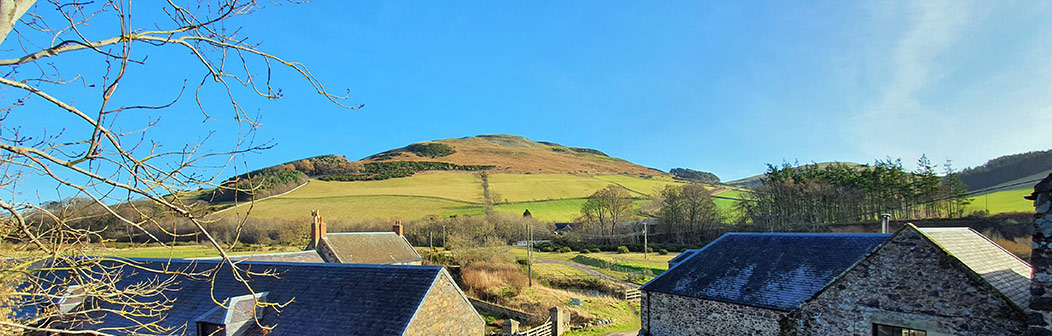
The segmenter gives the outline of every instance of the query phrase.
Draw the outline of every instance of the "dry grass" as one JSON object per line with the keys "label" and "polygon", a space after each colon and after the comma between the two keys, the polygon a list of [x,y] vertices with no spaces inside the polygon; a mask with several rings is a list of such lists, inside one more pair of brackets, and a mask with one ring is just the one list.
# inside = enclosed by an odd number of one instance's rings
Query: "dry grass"
{"label": "dry grass", "polygon": [[1014,254],[1018,257],[1029,262],[1031,255],[1031,238],[1027,237],[1019,237],[1014,239],[1014,240],[1006,238],[996,232],[988,230],[982,234],[984,235],[1004,249]]}
{"label": "dry grass", "polygon": [[520,294],[528,282],[528,278],[517,265],[495,261],[473,262],[462,268],[461,273],[463,288],[468,295],[495,302],[504,302]]}
{"label": "dry grass", "polygon": [[439,161],[467,165],[496,165],[499,171],[515,173],[561,173],[610,174],[627,173],[635,175],[650,175],[667,176],[667,174],[623,160],[599,155],[566,151],[562,147],[539,143],[522,137],[509,135],[491,135],[486,136],[437,140],[433,142],[443,143],[453,147],[457,152],[451,155],[437,158],[421,157],[408,153],[394,160],[403,161]]}

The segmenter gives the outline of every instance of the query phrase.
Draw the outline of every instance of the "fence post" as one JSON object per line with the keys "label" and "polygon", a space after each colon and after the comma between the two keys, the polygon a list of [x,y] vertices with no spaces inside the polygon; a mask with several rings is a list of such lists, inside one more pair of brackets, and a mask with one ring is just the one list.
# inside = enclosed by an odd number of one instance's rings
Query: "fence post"
{"label": "fence post", "polygon": [[553,307],[549,310],[550,312],[550,317],[552,332],[552,336],[558,336],[565,332],[569,330],[569,312],[559,307]]}
{"label": "fence post", "polygon": [[519,330],[519,322],[509,318],[503,322],[502,327],[502,332],[506,335],[514,335],[518,334]]}

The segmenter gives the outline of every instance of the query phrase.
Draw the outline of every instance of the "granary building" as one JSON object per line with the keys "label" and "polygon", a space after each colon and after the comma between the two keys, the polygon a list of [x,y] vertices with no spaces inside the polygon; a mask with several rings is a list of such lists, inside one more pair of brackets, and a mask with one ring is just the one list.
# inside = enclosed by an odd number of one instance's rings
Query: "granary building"
{"label": "granary building", "polygon": [[[107,330],[119,328],[133,334],[138,333],[204,336],[209,335],[235,336],[276,335],[483,335],[485,323],[443,268],[438,266],[418,266],[296,263],[244,261],[237,263],[253,291],[248,290],[245,284],[235,279],[228,264],[213,260],[132,259],[135,267],[122,267],[118,287],[141,283],[162,283],[167,279],[172,285],[165,294],[130,298],[140,301],[162,300],[169,298],[163,318],[154,325],[140,330],[125,316],[114,314],[95,316],[98,323],[72,326],[76,329]],[[280,308],[258,308],[256,301],[278,304]],[[83,304],[106,305],[105,300],[86,300]],[[269,272],[274,275],[246,275],[245,269],[256,273]],[[181,275],[205,272],[206,276]],[[164,269],[168,272],[151,272]]]}
{"label": "granary building", "polygon": [[642,287],[642,335],[900,335],[923,336],[952,335],[1021,335],[1026,331],[1024,309],[1029,299],[1029,265],[969,228],[919,228],[909,225],[893,235],[865,234],[734,233],[725,235],[701,249],[687,252],[670,262],[670,269]]}

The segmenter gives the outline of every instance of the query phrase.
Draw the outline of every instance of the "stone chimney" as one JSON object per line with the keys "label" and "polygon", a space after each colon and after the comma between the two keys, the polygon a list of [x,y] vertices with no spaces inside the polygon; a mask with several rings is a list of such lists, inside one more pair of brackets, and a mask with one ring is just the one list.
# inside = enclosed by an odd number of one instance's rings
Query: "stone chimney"
{"label": "stone chimney", "polygon": [[399,236],[403,236],[403,227],[400,221],[396,221],[394,225],[392,227],[393,232],[394,232]]}
{"label": "stone chimney", "polygon": [[1032,239],[1032,251],[1031,258],[1032,272],[1030,288],[1032,296],[1028,311],[1028,328],[1027,335],[1052,335],[1052,208],[1052,173],[1034,186],[1034,192],[1025,198],[1033,201],[1036,209]]}
{"label": "stone chimney", "polygon": [[316,249],[321,240],[325,238],[327,231],[326,226],[318,210],[313,210],[312,213],[313,220],[311,230],[311,240],[310,245],[307,249]]}

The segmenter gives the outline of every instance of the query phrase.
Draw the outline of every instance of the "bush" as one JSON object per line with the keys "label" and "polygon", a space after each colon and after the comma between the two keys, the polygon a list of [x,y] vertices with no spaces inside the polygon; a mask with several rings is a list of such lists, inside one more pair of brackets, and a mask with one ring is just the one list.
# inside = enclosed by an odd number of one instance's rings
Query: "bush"
{"label": "bush", "polygon": [[405,149],[419,156],[425,156],[433,158],[451,155],[456,152],[451,146],[440,143],[418,143],[407,146]]}
{"label": "bush", "polygon": [[481,299],[502,302],[518,295],[527,284],[529,278],[514,264],[495,262],[476,262],[461,268],[461,277],[465,292]]}
{"label": "bush", "polygon": [[654,252],[654,248],[650,247],[649,246],[646,250],[647,253],[652,253]]}
{"label": "bush", "polygon": [[564,247],[560,247],[557,251],[559,253],[565,253],[572,252],[572,250],[570,247],[562,246]]}
{"label": "bush", "polygon": [[664,249],[660,249],[659,251],[658,249],[658,254],[661,255],[666,255],[670,252],[668,250]]}
{"label": "bush", "polygon": [[542,251],[545,252],[551,252],[553,251],[553,247],[549,245],[541,248]]}
{"label": "bush", "polygon": [[622,254],[630,253],[628,247],[624,246],[618,246],[617,249],[617,253]]}
{"label": "bush", "polygon": [[588,249],[580,249],[579,253],[582,254],[586,254],[590,253],[590,250]]}

